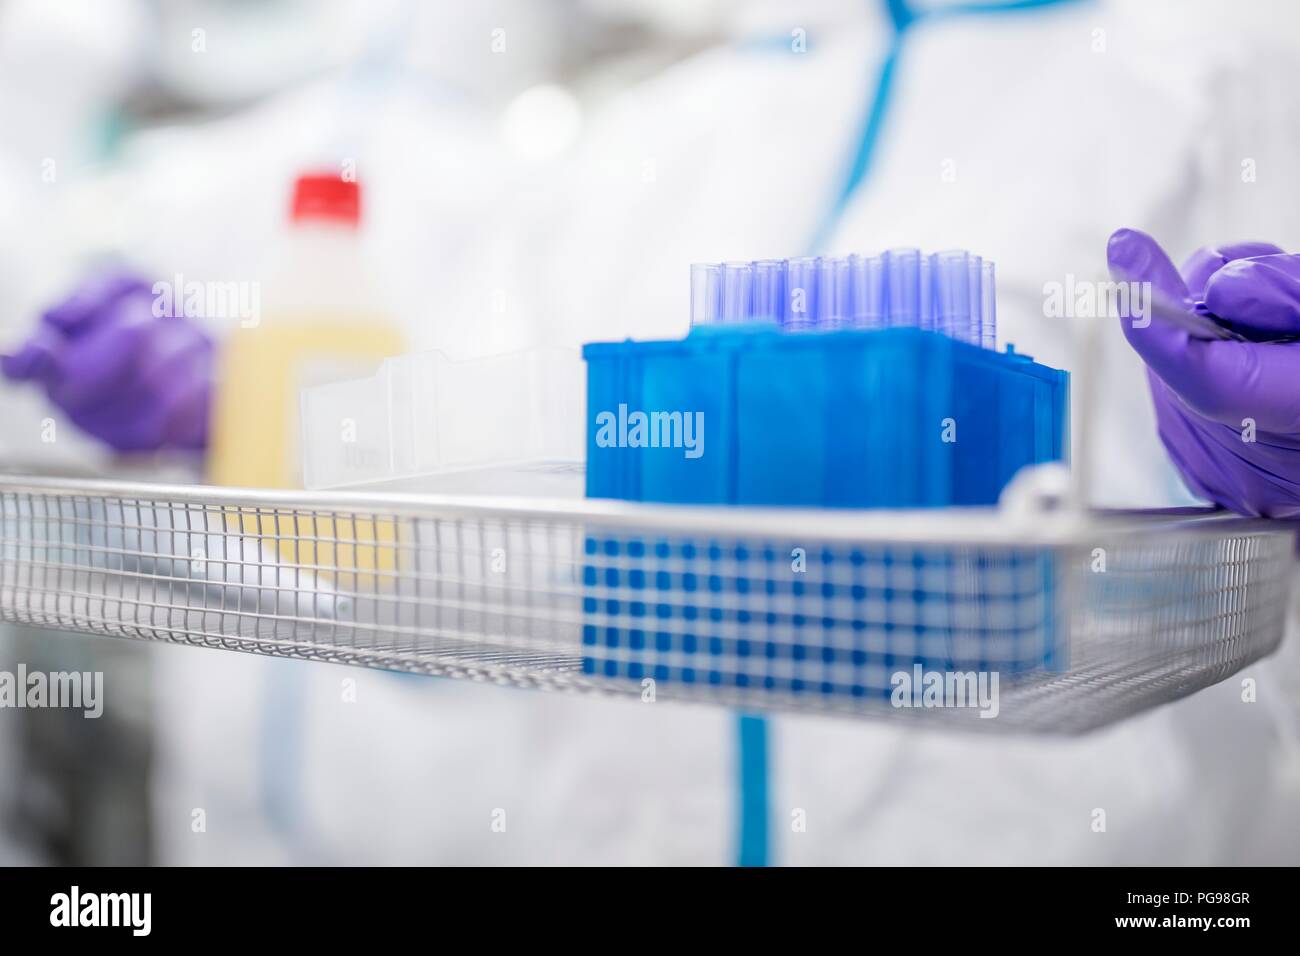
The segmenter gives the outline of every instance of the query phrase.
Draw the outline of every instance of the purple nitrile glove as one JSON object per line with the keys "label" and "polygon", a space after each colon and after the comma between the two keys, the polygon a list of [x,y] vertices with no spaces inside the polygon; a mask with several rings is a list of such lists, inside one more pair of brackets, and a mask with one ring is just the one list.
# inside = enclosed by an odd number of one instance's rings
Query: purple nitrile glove
{"label": "purple nitrile glove", "polygon": [[0,356],[0,370],[11,380],[32,380],[43,387],[52,401],[81,428],[120,451],[147,451],[165,448],[202,450],[206,445],[214,363],[213,343],[197,326],[182,316],[155,316],[152,289],[143,279],[119,272],[97,274],[78,287],[68,299],[44,313],[34,333],[15,354]]}
{"label": "purple nitrile glove", "polygon": [[[1184,264],[1181,274],[1153,238],[1136,230],[1120,229],[1108,241],[1108,260],[1113,280],[1150,282],[1154,304],[1148,326],[1129,317],[1120,318],[1126,338],[1147,364],[1161,440],[1189,486],[1200,495],[1240,514],[1284,518],[1300,517],[1300,342],[1280,340],[1300,335],[1300,258],[1267,243],[1244,243],[1197,250]],[[1207,316],[1237,334],[1233,339],[1202,339],[1161,313],[1170,309]]]}

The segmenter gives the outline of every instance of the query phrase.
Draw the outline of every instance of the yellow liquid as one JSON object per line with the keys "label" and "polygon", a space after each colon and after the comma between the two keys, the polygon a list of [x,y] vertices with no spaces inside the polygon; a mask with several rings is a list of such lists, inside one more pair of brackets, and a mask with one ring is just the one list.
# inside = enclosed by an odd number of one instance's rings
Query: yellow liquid
{"label": "yellow liquid", "polygon": [[[299,394],[301,387],[370,374],[383,358],[403,353],[405,344],[397,330],[383,319],[349,315],[344,317],[275,317],[252,328],[237,328],[225,338],[219,358],[208,464],[210,482],[226,486],[281,489],[301,487]],[[393,571],[397,565],[397,526],[392,519],[271,509],[250,509],[227,517],[226,525],[240,527],[244,535],[257,536],[288,563],[319,568],[325,580],[349,592],[376,587],[376,572]]]}

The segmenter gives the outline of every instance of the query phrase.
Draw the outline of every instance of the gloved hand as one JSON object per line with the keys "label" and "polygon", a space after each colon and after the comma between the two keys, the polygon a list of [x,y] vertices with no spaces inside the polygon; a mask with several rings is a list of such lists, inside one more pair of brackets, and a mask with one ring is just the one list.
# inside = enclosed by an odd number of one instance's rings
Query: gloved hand
{"label": "gloved hand", "polygon": [[[1300,258],[1268,243],[1244,243],[1197,250],[1184,264],[1181,274],[1153,238],[1136,230],[1122,229],[1114,233],[1107,244],[1110,272],[1115,281],[1151,281],[1155,307],[1147,325],[1125,316],[1120,319],[1128,341],[1146,362],[1161,440],[1189,486],[1202,497],[1241,514],[1283,518],[1300,515],[1300,342],[1275,341],[1300,334]],[[1233,339],[1201,339],[1160,314],[1160,310],[1200,314],[1237,333]]]}
{"label": "gloved hand", "polygon": [[97,274],[77,288],[70,298],[44,313],[36,331],[15,354],[0,356],[0,369],[8,379],[37,382],[76,425],[120,451],[141,451],[165,448],[202,449],[206,444],[214,361],[213,343],[198,327],[182,316],[154,316],[152,287],[139,277],[119,272]]}

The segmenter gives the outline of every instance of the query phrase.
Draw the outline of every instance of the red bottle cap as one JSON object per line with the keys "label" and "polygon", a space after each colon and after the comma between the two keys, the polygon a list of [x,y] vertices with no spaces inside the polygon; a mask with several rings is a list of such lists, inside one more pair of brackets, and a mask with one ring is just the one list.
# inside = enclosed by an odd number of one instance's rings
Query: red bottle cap
{"label": "red bottle cap", "polygon": [[349,181],[334,173],[306,174],[299,176],[295,183],[291,214],[292,222],[327,221],[357,226],[360,216],[360,186],[355,180]]}

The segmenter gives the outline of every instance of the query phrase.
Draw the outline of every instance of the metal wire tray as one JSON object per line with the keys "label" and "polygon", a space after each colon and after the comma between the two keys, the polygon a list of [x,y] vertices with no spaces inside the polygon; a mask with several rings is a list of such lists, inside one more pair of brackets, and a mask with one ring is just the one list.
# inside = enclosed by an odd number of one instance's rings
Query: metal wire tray
{"label": "metal wire tray", "polygon": [[[610,502],[279,492],[0,476],[0,621],[552,689],[899,719],[990,729],[1080,732],[1171,700],[1218,681],[1274,649],[1283,635],[1294,534],[1268,522],[1189,513],[1013,514],[991,508],[914,512],[845,512],[677,507]],[[996,696],[980,703],[981,674]],[[921,690],[935,675],[940,689],[928,698]]]}

